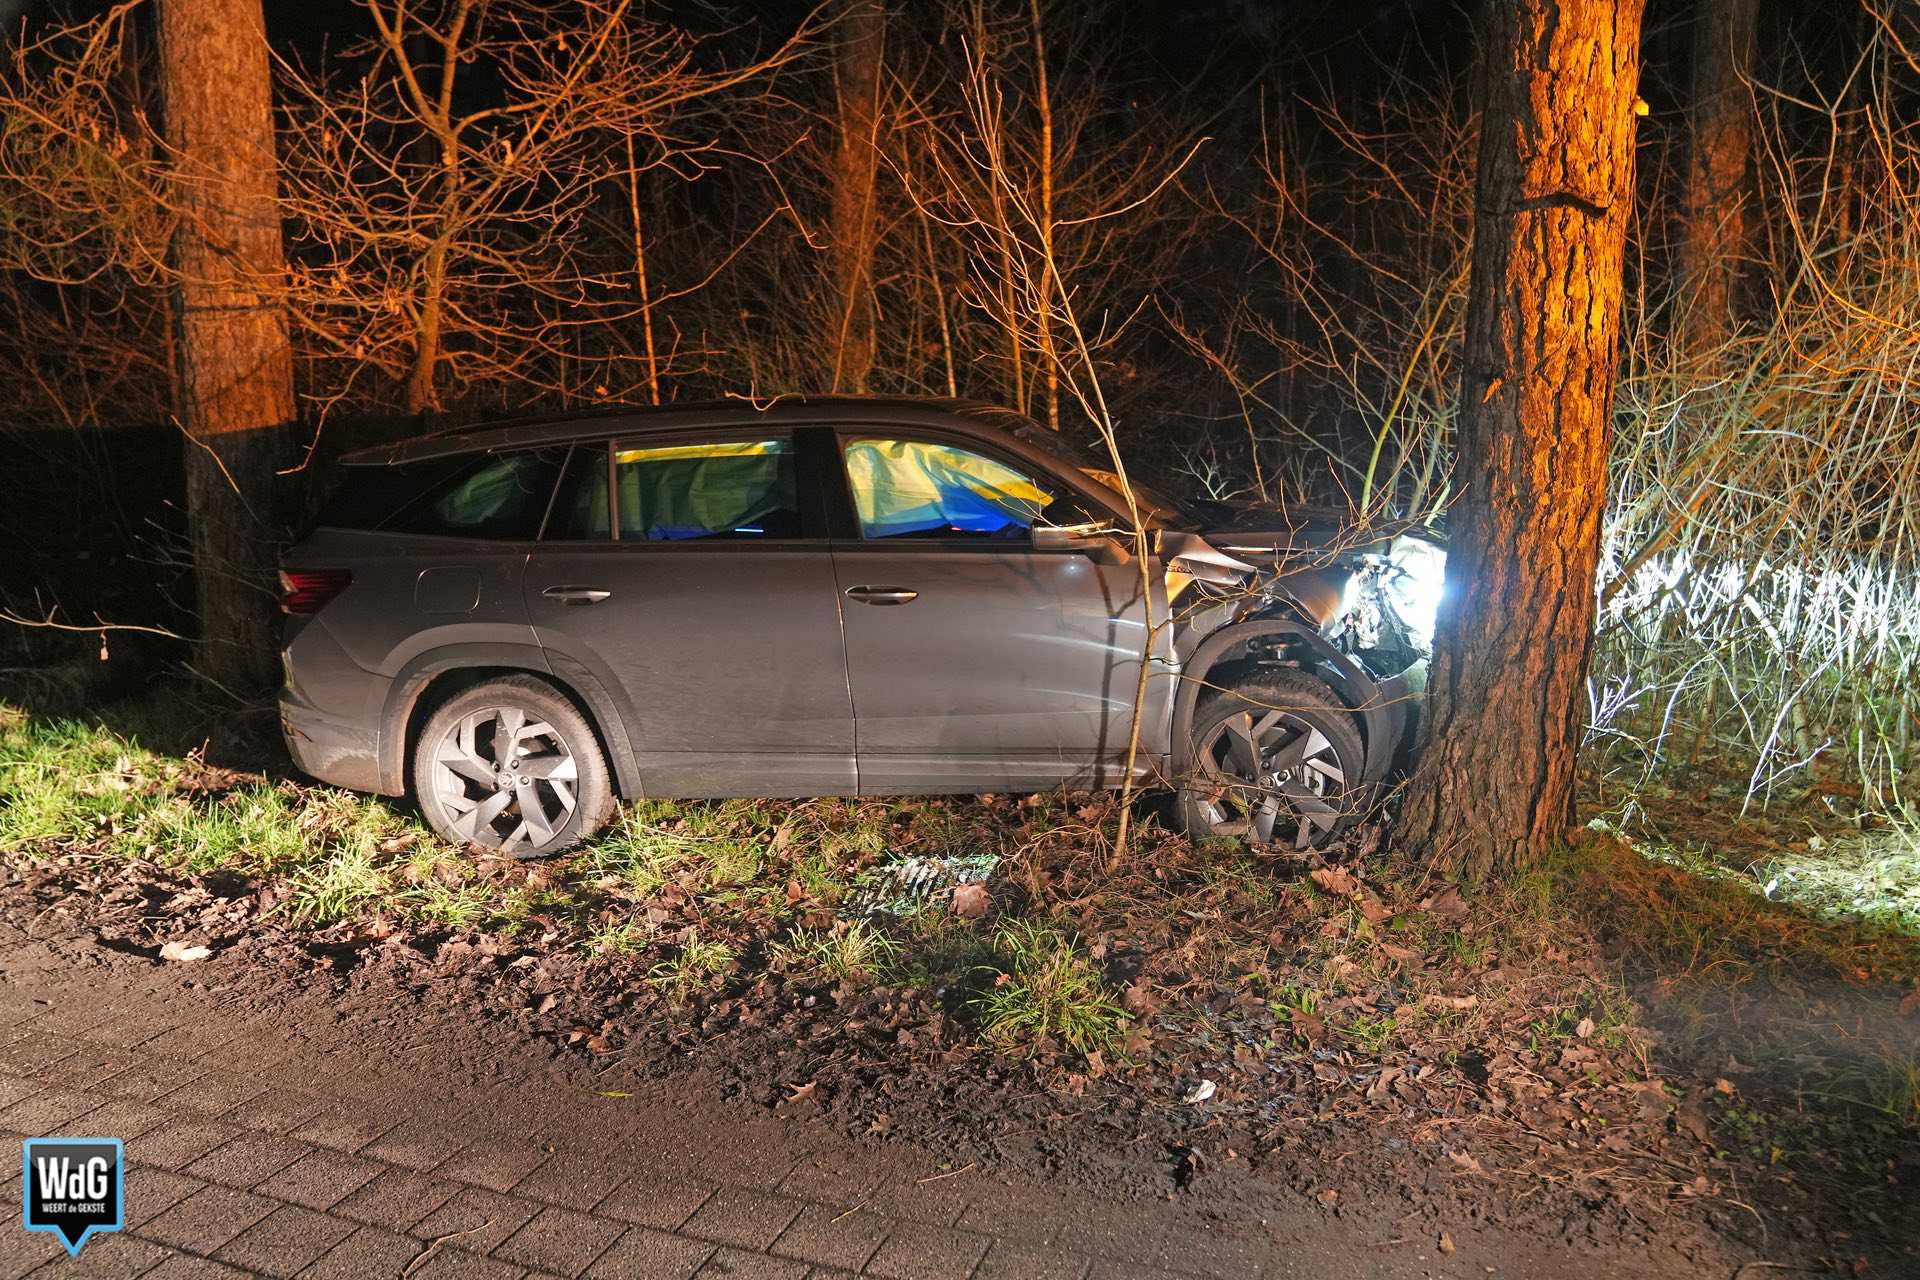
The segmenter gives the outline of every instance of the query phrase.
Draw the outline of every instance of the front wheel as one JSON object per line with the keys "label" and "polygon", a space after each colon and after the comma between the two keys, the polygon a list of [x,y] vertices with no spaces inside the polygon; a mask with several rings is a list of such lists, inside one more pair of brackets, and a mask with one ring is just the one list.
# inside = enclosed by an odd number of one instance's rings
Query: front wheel
{"label": "front wheel", "polygon": [[1191,767],[1179,793],[1180,817],[1189,835],[1228,837],[1259,844],[1280,843],[1302,850],[1323,845],[1367,811],[1373,789],[1363,780],[1364,746],[1354,715],[1324,682],[1294,670],[1263,671],[1235,689],[1220,692],[1199,705],[1192,730]]}
{"label": "front wheel", "polygon": [[559,853],[597,832],[612,815],[613,797],[608,769],[593,730],[577,709],[553,687],[529,675],[492,679],[455,695],[437,709],[424,726],[415,749],[413,771],[417,798],[430,825],[444,838],[522,859]]}

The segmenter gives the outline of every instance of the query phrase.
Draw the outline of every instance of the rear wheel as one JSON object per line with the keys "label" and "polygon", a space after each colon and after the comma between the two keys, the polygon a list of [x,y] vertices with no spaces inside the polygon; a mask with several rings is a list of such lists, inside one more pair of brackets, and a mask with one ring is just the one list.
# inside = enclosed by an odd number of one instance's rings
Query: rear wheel
{"label": "rear wheel", "polygon": [[606,762],[590,725],[573,705],[549,685],[529,675],[493,679],[455,695],[431,715],[415,747],[413,770],[417,798],[431,826],[445,838],[524,859],[559,853],[597,832],[612,815],[613,795]]}
{"label": "rear wheel", "polygon": [[1198,707],[1192,731],[1191,771],[1180,792],[1180,816],[1189,835],[1235,837],[1249,843],[1277,843],[1305,849],[1325,844],[1368,809],[1373,789],[1363,781],[1364,745],[1353,714],[1326,683],[1296,671],[1264,671],[1236,688],[1216,694]]}

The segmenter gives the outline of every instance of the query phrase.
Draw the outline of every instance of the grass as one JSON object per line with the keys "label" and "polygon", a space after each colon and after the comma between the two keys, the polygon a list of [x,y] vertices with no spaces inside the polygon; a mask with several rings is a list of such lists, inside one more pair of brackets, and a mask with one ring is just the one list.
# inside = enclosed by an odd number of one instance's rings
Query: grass
{"label": "grass", "polygon": [[894,970],[902,950],[901,945],[867,920],[837,923],[832,929],[799,928],[784,942],[773,945],[773,956],[791,971],[821,982],[865,983]]}
{"label": "grass", "polygon": [[726,972],[736,959],[736,952],[723,942],[696,939],[687,943],[670,959],[656,965],[648,971],[648,981],[673,1004],[682,1005]]}
{"label": "grass", "polygon": [[[379,917],[431,928],[512,932],[619,966],[678,1006],[776,974],[802,986],[890,986],[921,990],[993,1049],[1020,1056],[1084,1055],[1113,1047],[1131,1023],[1097,956],[1119,935],[1148,963],[1135,983],[1169,1001],[1160,1023],[1215,1035],[1233,1019],[1184,1007],[1171,989],[1237,990],[1270,1015],[1264,1042],[1285,1053],[1331,1043],[1355,1054],[1465,1054],[1504,1034],[1545,1056],[1575,1043],[1646,1058],[1650,1017],[1668,1031],[1668,1051],[1726,1054],[1730,1027],[1765,1027],[1795,1053],[1821,1034],[1766,993],[1795,983],[1848,992],[1911,990],[1920,980],[1914,913],[1920,838],[1910,821],[1855,838],[1782,844],[1754,866],[1683,845],[1637,846],[1593,830],[1542,866],[1473,892],[1468,920],[1418,909],[1436,888],[1422,870],[1376,859],[1355,868],[1369,887],[1354,897],[1283,875],[1239,847],[1199,847],[1149,829],[1135,858],[1118,874],[1104,866],[1097,804],[1053,798],[990,803],[874,800],[641,802],[579,853],[539,864],[510,863],[451,848],[392,805],[343,792],[210,769],[198,754],[151,749],[188,712],[163,700],[132,712],[133,728],[34,718],[0,706],[0,854],[29,861],[78,853],[145,860],[184,874],[221,873],[261,881],[283,924],[317,929]],[[987,920],[961,919],[936,904],[898,918],[838,920],[835,909],[859,886],[884,880],[889,858],[978,856],[1000,855],[1004,888]],[[1856,1034],[1831,1086],[1888,1114],[1913,1118],[1920,1092],[1920,1044]],[[1605,949],[1613,968],[1568,965],[1588,937]],[[1072,901],[1072,927],[1053,916]],[[1828,993],[1828,1010],[1853,1007]]]}
{"label": "grass", "polygon": [[975,1001],[986,1040],[1000,1049],[1032,1055],[1050,1042],[1062,1044],[1083,1056],[1107,1048],[1117,1039],[1123,1014],[1100,975],[1078,952],[1074,940],[1054,927],[1030,921],[1017,921],[1001,926],[992,944],[999,961],[989,989]]}

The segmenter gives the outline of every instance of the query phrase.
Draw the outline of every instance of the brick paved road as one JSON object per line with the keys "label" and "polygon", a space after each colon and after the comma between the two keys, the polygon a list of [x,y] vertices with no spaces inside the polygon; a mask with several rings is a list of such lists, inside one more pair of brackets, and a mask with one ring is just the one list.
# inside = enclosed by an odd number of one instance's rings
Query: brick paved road
{"label": "brick paved road", "polygon": [[73,1262],[52,1236],[0,1222],[0,1276],[292,1277],[333,1280],[405,1275],[413,1280],[513,1280],[518,1277],[815,1278],[860,1275],[906,1280],[1276,1274],[1273,1237],[1172,1226],[1153,1210],[995,1180],[972,1169],[945,1170],[929,1155],[857,1145],[816,1127],[742,1114],[715,1123],[712,1103],[677,1114],[670,1100],[614,1099],[536,1073],[480,1082],[421,1077],[431,1052],[411,1063],[412,1077],[288,1040],[294,1014],[233,1019],[212,998],[179,992],[178,968],[126,985],[101,976],[101,997],[75,1002],[65,981],[54,1003],[14,971],[0,997],[0,1168],[8,1204],[20,1203],[19,1138],[55,1134],[121,1137],[128,1162],[124,1231],[92,1238]]}
{"label": "brick paved road", "polygon": [[450,1005],[395,1003],[389,994],[267,988],[239,955],[184,967],[108,951],[86,930],[0,918],[0,1203],[20,1205],[19,1139],[47,1135],[121,1137],[127,1158],[125,1230],[92,1238],[72,1260],[50,1234],[25,1232],[9,1208],[0,1222],[0,1280],[117,1277],[306,1280],[520,1280],[533,1277],[815,1280],[856,1275],[906,1280],[1177,1280],[1181,1277],[1342,1280],[1547,1276],[1567,1280],[1701,1274],[1695,1266],[1656,1266],[1463,1222],[1453,1228],[1457,1252],[1442,1256],[1420,1226],[1413,1192],[1325,1216],[1303,1197],[1254,1182],[1237,1183],[1237,1200],[1220,1195],[1126,1201],[984,1172],[901,1142],[854,1141],[824,1123],[672,1091],[547,1046]]}

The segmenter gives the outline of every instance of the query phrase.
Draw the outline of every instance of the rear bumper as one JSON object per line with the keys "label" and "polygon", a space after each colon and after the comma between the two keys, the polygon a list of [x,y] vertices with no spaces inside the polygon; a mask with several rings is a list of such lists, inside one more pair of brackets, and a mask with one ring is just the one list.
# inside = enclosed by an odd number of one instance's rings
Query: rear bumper
{"label": "rear bumper", "polygon": [[303,702],[290,691],[282,691],[278,705],[283,736],[295,766],[303,772],[323,782],[348,789],[367,792],[380,792],[377,734],[367,726],[326,714]]}

